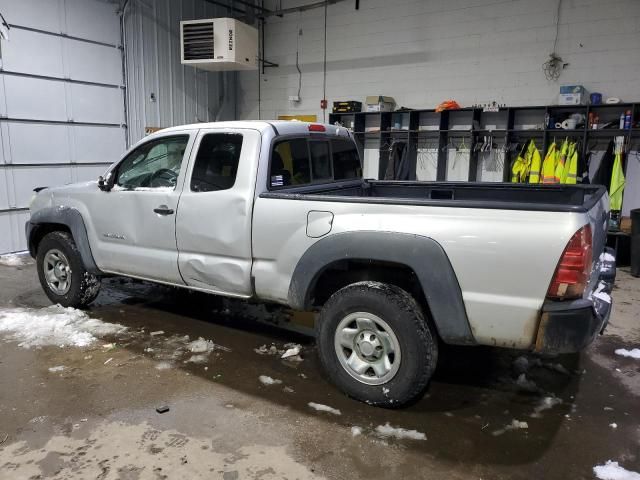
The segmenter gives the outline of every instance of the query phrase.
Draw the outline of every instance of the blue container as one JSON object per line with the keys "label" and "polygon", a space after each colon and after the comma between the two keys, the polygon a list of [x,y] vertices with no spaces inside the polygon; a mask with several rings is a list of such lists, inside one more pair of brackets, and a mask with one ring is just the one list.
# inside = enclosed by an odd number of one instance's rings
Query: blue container
{"label": "blue container", "polygon": [[593,105],[597,105],[602,103],[602,94],[600,93],[595,92],[590,94],[590,103]]}

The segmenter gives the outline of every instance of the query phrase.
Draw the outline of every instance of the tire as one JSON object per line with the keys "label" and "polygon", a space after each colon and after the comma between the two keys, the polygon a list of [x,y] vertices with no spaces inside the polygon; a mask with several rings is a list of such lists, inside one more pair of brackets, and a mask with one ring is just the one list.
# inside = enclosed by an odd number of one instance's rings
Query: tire
{"label": "tire", "polygon": [[[70,233],[61,231],[56,231],[45,235],[38,246],[36,261],[39,280],[46,295],[54,303],[66,307],[83,308],[89,305],[99,294],[101,282],[99,277],[90,273],[85,269],[78,249]],[[53,269],[52,265],[57,265]]]}
{"label": "tire", "polygon": [[[322,308],[316,332],[320,361],[330,381],[352,398],[377,406],[389,408],[401,408],[422,398],[437,364],[438,350],[438,340],[430,325],[426,320],[421,308],[412,296],[398,287],[383,283],[367,281],[351,284],[334,293]],[[389,362],[383,362],[386,356]],[[349,344],[350,348],[342,345]]]}

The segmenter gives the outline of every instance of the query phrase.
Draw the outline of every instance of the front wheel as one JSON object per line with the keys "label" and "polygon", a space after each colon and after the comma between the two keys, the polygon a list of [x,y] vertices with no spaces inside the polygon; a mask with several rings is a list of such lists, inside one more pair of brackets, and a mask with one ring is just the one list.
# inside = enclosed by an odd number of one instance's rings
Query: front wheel
{"label": "front wheel", "polygon": [[320,360],[330,380],[351,397],[373,405],[394,408],[403,406],[421,398],[435,369],[438,353],[437,339],[418,304],[412,296],[398,287],[384,283],[367,281],[348,285],[332,295],[321,310],[317,334]]}
{"label": "front wheel", "polygon": [[67,307],[83,308],[90,304],[98,295],[101,283],[99,277],[88,272],[84,266],[80,254],[72,237],[69,233],[61,231],[55,231],[44,236],[38,247],[36,262],[39,279],[44,292],[52,302]]}

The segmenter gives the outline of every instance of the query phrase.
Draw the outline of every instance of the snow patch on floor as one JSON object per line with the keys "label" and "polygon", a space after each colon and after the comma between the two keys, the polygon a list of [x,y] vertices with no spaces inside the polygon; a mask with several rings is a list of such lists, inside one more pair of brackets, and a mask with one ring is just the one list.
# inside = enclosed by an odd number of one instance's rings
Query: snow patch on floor
{"label": "snow patch on floor", "polygon": [[392,427],[388,422],[384,425],[377,426],[375,430],[378,435],[383,438],[394,437],[398,439],[427,440],[426,434],[419,432],[415,430],[411,430],[398,427]]}
{"label": "snow patch on floor", "polygon": [[640,480],[640,473],[627,470],[614,461],[608,460],[604,465],[600,465],[593,467],[593,471],[597,478],[601,480]]}
{"label": "snow patch on floor", "polygon": [[65,347],[69,346],[84,347],[92,344],[100,337],[119,334],[127,330],[124,326],[90,318],[85,312],[72,308],[64,308],[60,304],[40,309],[24,308],[0,308],[0,333],[6,333],[9,339],[20,342],[19,346],[25,348],[51,346]]}
{"label": "snow patch on floor", "polygon": [[492,432],[492,436],[497,436],[501,435],[507,431],[521,429],[528,429],[528,423],[524,421],[520,421],[514,418],[511,423],[507,425],[503,428]]}
{"label": "snow patch on floor", "polygon": [[351,429],[351,433],[353,437],[359,436],[362,435],[363,431],[364,430],[360,427],[356,426],[352,426]]}
{"label": "snow patch on floor", "polygon": [[541,417],[541,412],[552,408],[557,405],[562,403],[562,399],[553,395],[549,396],[546,396],[542,398],[538,404],[534,409],[534,413],[531,415],[533,418],[537,418]]}
{"label": "snow patch on floor", "polygon": [[635,348],[631,350],[623,349],[617,349],[615,350],[615,354],[625,357],[628,357],[636,359],[640,359],[640,348]]}
{"label": "snow patch on floor", "polygon": [[278,384],[282,384],[282,381],[278,379],[275,379],[269,376],[264,375],[260,375],[258,378],[261,383],[267,386],[275,385]]}
{"label": "snow patch on floor", "polygon": [[330,413],[336,415],[341,415],[341,411],[332,407],[325,405],[312,402],[308,402],[308,406],[318,411],[321,411]]}
{"label": "snow patch on floor", "polygon": [[10,254],[0,255],[0,265],[5,266],[10,266],[14,267],[26,265],[32,263],[33,261],[29,253],[25,251],[26,252],[22,252],[14,253]]}
{"label": "snow patch on floor", "polygon": [[518,377],[516,381],[516,385],[523,390],[530,392],[538,392],[538,387],[534,381],[527,379],[525,373],[521,373]]}
{"label": "snow patch on floor", "polygon": [[606,252],[605,252],[600,255],[599,260],[602,261],[613,262],[616,260],[614,256]]}
{"label": "snow patch on floor", "polygon": [[65,366],[61,366],[63,365],[59,366],[51,367],[48,369],[48,371],[53,373],[57,372],[61,372],[61,371],[65,370]]}
{"label": "snow patch on floor", "polygon": [[208,354],[217,349],[222,350],[227,352],[231,351],[229,348],[216,344],[212,341],[200,337],[196,340],[190,342],[187,346],[190,352],[198,354]]}

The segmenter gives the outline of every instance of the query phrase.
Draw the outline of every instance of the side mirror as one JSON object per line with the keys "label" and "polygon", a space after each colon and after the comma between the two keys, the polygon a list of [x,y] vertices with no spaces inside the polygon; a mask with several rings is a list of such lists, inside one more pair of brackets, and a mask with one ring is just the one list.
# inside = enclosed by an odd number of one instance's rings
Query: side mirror
{"label": "side mirror", "polygon": [[100,190],[105,191],[110,191],[113,187],[113,176],[110,172],[106,179],[102,176],[99,176],[98,181],[98,186]]}

